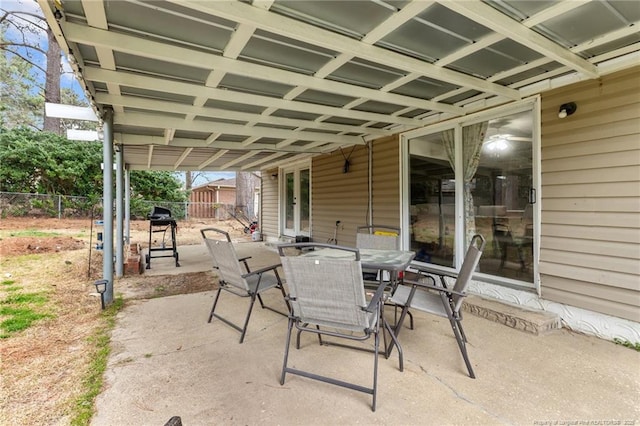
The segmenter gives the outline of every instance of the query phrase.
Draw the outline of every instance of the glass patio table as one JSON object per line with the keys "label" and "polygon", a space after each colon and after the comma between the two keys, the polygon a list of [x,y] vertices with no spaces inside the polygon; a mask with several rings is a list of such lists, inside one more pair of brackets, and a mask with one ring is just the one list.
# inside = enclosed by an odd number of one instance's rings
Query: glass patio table
{"label": "glass patio table", "polygon": [[[378,287],[383,286],[391,293],[399,283],[398,277],[400,273],[406,270],[415,256],[415,252],[411,251],[398,250],[368,249],[363,248],[359,249],[361,266],[366,269],[376,269],[381,271],[378,282]],[[300,256],[323,259],[335,259],[353,257],[353,253],[346,252],[343,250],[336,250],[329,248],[322,248],[322,249],[305,252]],[[387,344],[387,337],[383,328],[384,351],[380,351],[388,358],[393,347],[392,341]],[[390,273],[389,282],[384,281],[382,271],[386,271]],[[400,345],[394,335],[392,338],[398,346],[399,351],[401,351]],[[384,303],[381,304],[380,314],[384,316]],[[395,333],[390,328],[388,333]],[[386,301],[387,296],[383,297]]]}
{"label": "glass patio table", "polygon": [[[397,275],[397,273],[403,271],[408,267],[415,256],[415,252],[411,251],[395,250],[367,249],[359,249],[360,255],[360,261],[363,268],[370,269],[377,269],[385,271],[389,271],[392,275]],[[339,250],[334,250],[330,248],[325,248],[318,250],[314,250],[306,252],[300,255],[307,257],[330,258],[343,258],[353,256],[351,253]]]}

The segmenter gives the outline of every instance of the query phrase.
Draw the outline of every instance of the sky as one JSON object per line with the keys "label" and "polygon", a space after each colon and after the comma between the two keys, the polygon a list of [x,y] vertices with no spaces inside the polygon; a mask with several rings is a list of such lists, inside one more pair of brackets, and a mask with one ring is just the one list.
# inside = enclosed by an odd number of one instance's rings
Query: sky
{"label": "sky", "polygon": [[[0,9],[7,11],[17,11],[41,15],[39,4],[32,0],[0,0]],[[61,87],[71,89],[79,95],[80,99],[86,100],[85,94],[77,80],[66,57],[63,54],[62,61],[63,73],[61,76]],[[32,24],[33,33],[27,33],[28,39],[26,41],[37,44],[46,51],[48,43],[46,33],[42,31],[36,26]],[[31,59],[41,67],[46,68],[46,56],[40,53],[34,53]],[[19,37],[18,31],[9,26],[6,34],[8,39],[15,40]],[[34,18],[27,15],[19,15],[24,19],[21,23],[38,21]],[[20,48],[21,55],[25,53],[26,49]],[[44,74],[40,76],[44,82]],[[11,17],[12,20],[17,18]]]}
{"label": "sky", "polygon": [[[86,96],[71,67],[66,56],[63,53],[62,60],[63,73],[61,76],[61,87],[71,89],[78,94],[79,98],[86,101]],[[42,15],[38,4],[33,0],[0,0],[0,9],[7,11],[18,11]],[[193,186],[201,185],[207,182],[223,178],[227,179],[235,177],[235,172],[197,172],[193,174]],[[37,43],[42,48],[46,50],[48,43],[46,33],[32,25],[33,33],[29,34],[29,42]],[[44,68],[46,68],[46,56],[38,53],[33,56],[32,60]],[[13,40],[17,39],[19,35],[17,31],[10,27],[6,34],[8,39]],[[29,22],[34,22],[36,19],[27,15],[19,15]],[[44,75],[41,75],[41,81],[44,81]],[[182,173],[181,178],[184,182],[184,174]],[[25,53],[24,48],[21,53]]]}

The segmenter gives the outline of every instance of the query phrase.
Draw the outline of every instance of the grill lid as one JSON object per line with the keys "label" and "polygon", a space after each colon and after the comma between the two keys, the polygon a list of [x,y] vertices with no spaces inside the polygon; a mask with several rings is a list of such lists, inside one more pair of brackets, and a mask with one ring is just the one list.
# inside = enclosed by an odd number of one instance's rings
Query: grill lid
{"label": "grill lid", "polygon": [[154,206],[154,207],[150,214],[147,216],[149,220],[159,220],[171,218],[171,211],[168,209],[161,207],[158,206]]}

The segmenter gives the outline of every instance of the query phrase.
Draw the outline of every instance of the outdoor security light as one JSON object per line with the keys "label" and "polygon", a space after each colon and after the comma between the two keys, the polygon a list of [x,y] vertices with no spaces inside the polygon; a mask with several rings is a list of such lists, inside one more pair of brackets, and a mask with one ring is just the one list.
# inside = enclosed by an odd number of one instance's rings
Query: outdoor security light
{"label": "outdoor security light", "polygon": [[99,280],[94,283],[96,290],[100,295],[101,299],[101,307],[104,311],[105,307],[104,293],[106,292],[108,281],[103,279],[104,280]]}
{"label": "outdoor security light", "polygon": [[571,115],[576,112],[577,108],[577,106],[575,102],[570,102],[561,105],[559,110],[558,117],[560,118],[564,118]]}

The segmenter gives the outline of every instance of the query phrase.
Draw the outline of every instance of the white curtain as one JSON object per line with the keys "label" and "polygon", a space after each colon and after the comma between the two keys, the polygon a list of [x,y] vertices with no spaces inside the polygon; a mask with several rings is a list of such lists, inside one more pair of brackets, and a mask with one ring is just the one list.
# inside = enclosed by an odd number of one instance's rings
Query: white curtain
{"label": "white curtain", "polygon": [[[467,248],[476,231],[475,220],[475,211],[472,193],[471,192],[471,183],[479,165],[481,151],[485,138],[488,126],[488,122],[486,121],[462,127],[463,161],[464,197],[465,223],[465,238]],[[443,132],[442,139],[449,162],[455,173],[455,146],[454,129],[450,129]]]}

